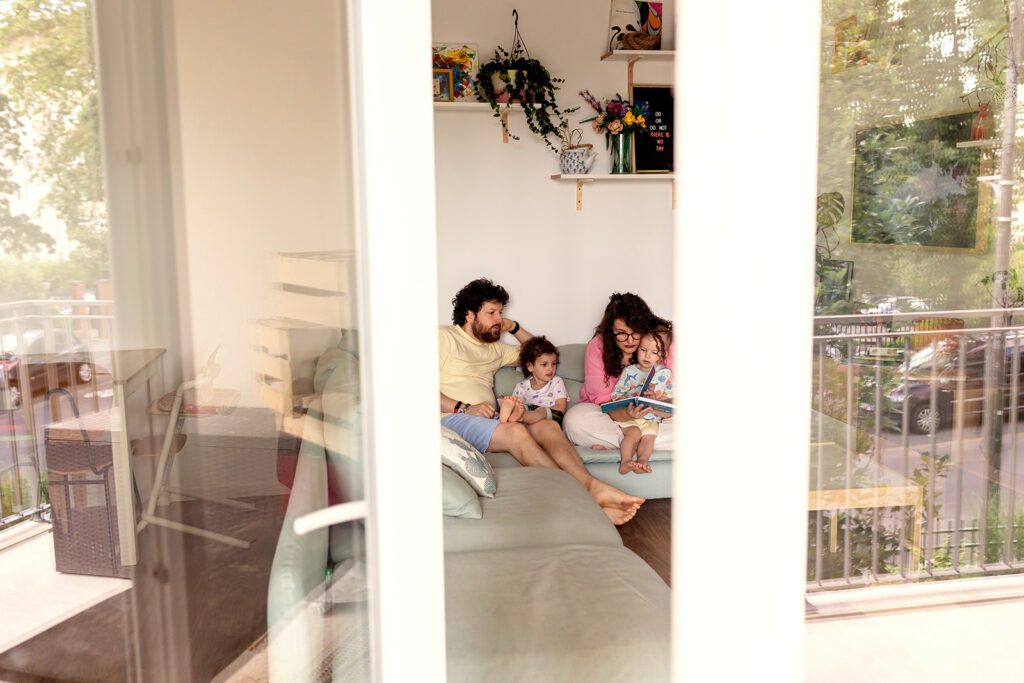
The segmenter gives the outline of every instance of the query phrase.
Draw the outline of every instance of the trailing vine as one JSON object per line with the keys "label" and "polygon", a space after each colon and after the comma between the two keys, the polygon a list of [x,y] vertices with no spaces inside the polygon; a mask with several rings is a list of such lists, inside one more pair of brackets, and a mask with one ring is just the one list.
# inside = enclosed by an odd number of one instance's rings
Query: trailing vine
{"label": "trailing vine", "polygon": [[[564,79],[554,77],[538,60],[531,58],[518,30],[518,11],[512,10],[516,25],[512,51],[507,51],[500,46],[496,48],[494,58],[482,66],[477,77],[477,97],[479,101],[488,103],[497,118],[501,118],[501,105],[510,106],[514,102],[519,102],[523,109],[528,127],[534,134],[538,135],[551,150],[557,153],[559,149],[551,140],[552,135],[558,142],[570,125],[566,115],[576,111],[578,107],[563,110],[558,107],[555,94]],[[505,84],[509,102],[498,102],[501,93],[495,93],[493,76]],[[521,139],[508,130],[506,122],[501,120],[506,134],[516,140]]]}

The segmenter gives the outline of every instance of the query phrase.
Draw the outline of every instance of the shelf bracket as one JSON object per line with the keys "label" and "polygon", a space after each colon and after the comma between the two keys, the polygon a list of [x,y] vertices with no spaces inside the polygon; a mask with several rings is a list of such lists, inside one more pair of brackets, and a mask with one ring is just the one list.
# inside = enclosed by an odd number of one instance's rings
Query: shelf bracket
{"label": "shelf bracket", "polygon": [[626,96],[631,97],[634,80],[634,66],[637,62],[641,61],[641,57],[635,57],[630,59],[629,60],[627,66],[627,93],[630,93]]}
{"label": "shelf bracket", "polygon": [[592,180],[576,179],[576,211],[582,211],[583,205],[583,189],[584,185],[593,182]]}
{"label": "shelf bracket", "polygon": [[509,109],[507,105],[501,112],[500,117],[502,125],[502,140],[503,144],[509,144],[509,131],[508,127]]}

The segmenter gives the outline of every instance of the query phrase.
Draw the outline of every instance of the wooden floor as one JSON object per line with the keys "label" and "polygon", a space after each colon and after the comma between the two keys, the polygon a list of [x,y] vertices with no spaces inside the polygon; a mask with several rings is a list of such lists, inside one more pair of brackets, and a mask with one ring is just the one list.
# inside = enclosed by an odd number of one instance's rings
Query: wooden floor
{"label": "wooden floor", "polygon": [[[12,683],[34,683],[42,681],[90,681],[143,683],[165,681],[209,681],[266,632],[267,586],[272,559],[283,518],[285,495],[246,499],[258,507],[256,511],[211,511],[204,502],[175,503],[160,509],[161,514],[253,541],[250,548],[242,549],[152,526],[139,535],[140,562],[135,571],[133,588],[91,608],[0,655],[0,680]],[[143,670],[136,675],[136,663]]]}
{"label": "wooden floor", "polygon": [[640,509],[634,519],[618,528],[621,537],[625,546],[637,554],[649,564],[670,587],[671,585],[671,498],[648,500]]}

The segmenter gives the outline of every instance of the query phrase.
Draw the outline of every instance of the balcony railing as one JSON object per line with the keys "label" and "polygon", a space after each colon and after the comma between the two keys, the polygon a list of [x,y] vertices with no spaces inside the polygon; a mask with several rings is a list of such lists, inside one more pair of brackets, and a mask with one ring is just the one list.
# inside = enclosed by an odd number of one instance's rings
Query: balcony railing
{"label": "balcony railing", "polygon": [[1014,324],[1024,309],[987,309],[983,310],[819,317],[815,329],[809,530],[808,590],[817,590],[1024,570],[1024,443],[1019,416],[1024,403],[1024,326]]}
{"label": "balcony railing", "polygon": [[[56,419],[62,397],[33,391],[35,379],[20,361],[47,355],[80,350],[86,353],[110,345],[112,302],[74,299],[58,300],[29,300],[0,303],[0,373],[0,529],[47,510],[45,451],[42,444],[42,427],[47,419]],[[93,402],[99,401],[93,381]],[[11,389],[16,386],[18,397]],[[19,359],[16,367],[12,359]]]}

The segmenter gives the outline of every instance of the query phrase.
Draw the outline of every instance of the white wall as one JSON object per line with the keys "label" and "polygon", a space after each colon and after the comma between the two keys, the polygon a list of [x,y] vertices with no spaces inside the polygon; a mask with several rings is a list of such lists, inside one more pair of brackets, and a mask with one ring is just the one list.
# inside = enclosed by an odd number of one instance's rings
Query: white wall
{"label": "white wall", "polygon": [[[523,139],[503,146],[499,121],[485,112],[439,112],[434,112],[438,207],[439,289],[438,319],[442,323],[450,323],[452,295],[469,280],[486,275],[504,286],[513,297],[507,313],[535,334],[545,334],[557,344],[589,340],[612,291],[632,291],[642,296],[660,316],[672,317],[672,222],[670,182],[595,184],[584,189],[584,211],[575,211],[575,184],[553,182],[548,176],[558,172],[557,159],[527,128],[521,114],[512,114],[509,127]],[[497,44],[510,49],[513,32],[512,8],[519,9],[519,28],[531,53],[557,77],[565,78],[558,101],[562,107],[586,106],[577,91],[588,88],[597,97],[627,96],[625,64],[600,62],[610,3],[579,0],[544,2],[537,0],[474,2],[470,0],[433,0],[433,38],[438,42],[478,43],[482,63],[490,59]],[[601,152],[593,171],[607,173],[610,159],[603,140],[578,121],[592,114],[581,108],[570,120],[585,131],[584,139]],[[635,71],[637,83],[671,83],[669,64],[638,64]]]}
{"label": "white wall", "polygon": [[193,334],[191,349],[200,361],[219,345],[222,372],[217,384],[242,390],[245,402],[254,403],[253,320],[278,314],[271,307],[271,258],[274,253],[352,248],[350,161],[347,151],[347,104],[342,97],[346,75],[341,66],[337,0],[304,0],[301,12],[290,4],[261,0],[176,0],[174,11],[184,230],[189,283],[188,300]]}

